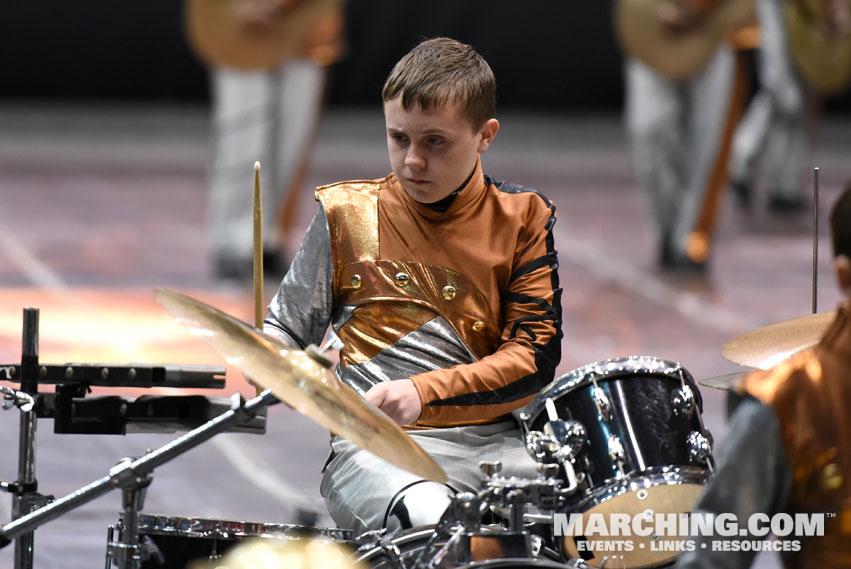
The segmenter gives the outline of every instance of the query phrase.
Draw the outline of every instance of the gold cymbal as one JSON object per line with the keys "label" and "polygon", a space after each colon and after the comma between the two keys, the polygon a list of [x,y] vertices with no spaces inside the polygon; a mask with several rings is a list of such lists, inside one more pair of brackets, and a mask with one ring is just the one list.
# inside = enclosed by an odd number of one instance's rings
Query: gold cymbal
{"label": "gold cymbal", "polygon": [[314,421],[396,466],[429,480],[445,483],[447,476],[443,469],[394,422],[384,413],[366,401],[355,391],[337,379],[334,373],[302,351],[287,347],[276,339],[209,305],[169,289],[157,288],[154,292],[157,301],[194,335],[204,341],[220,353],[229,364],[239,368],[256,383],[270,390],[274,395]]}
{"label": "gold cymbal", "polygon": [[711,377],[700,380],[698,383],[703,386],[715,389],[728,390],[733,390],[738,382],[744,377],[754,370],[747,370],[718,376]]}
{"label": "gold cymbal", "polygon": [[724,345],[721,351],[723,357],[729,361],[743,366],[761,369],[770,369],[780,362],[809,348],[817,343],[835,316],[835,311],[808,315],[768,325],[740,335]]}

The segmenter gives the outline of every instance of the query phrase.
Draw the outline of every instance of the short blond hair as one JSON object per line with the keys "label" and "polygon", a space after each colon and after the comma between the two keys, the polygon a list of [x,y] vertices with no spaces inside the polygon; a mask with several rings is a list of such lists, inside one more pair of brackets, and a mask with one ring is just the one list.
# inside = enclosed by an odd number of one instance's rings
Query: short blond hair
{"label": "short blond hair", "polygon": [[495,116],[496,98],[496,82],[490,66],[474,48],[450,38],[439,37],[424,41],[416,46],[395,65],[384,84],[381,98],[386,102],[401,96],[402,107],[408,111],[415,102],[423,111],[444,104],[451,100],[460,106],[462,115],[476,131],[486,122]]}

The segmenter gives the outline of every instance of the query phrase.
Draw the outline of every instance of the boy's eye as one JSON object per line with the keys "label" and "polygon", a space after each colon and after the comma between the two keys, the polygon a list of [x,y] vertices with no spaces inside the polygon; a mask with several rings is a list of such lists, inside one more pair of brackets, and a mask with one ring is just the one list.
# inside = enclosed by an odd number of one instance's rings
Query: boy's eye
{"label": "boy's eye", "polygon": [[428,140],[429,144],[434,145],[438,145],[443,143],[445,141],[441,138],[429,138]]}
{"label": "boy's eye", "polygon": [[403,135],[399,134],[391,134],[391,139],[397,142],[402,143],[406,142],[407,141],[407,137]]}

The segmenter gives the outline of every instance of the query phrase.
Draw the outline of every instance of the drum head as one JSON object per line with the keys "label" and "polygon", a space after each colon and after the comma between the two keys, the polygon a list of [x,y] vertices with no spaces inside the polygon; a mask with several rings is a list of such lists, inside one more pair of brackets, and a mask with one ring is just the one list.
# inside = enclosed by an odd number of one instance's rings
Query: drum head
{"label": "drum head", "polygon": [[[641,489],[636,492],[627,492],[610,497],[586,510],[583,515],[599,514],[606,520],[610,520],[612,514],[644,515],[650,524],[656,514],[677,514],[689,511],[704,488],[703,484],[691,483],[682,484],[663,484]],[[605,558],[609,558],[609,562],[616,561],[616,566],[628,569],[658,566],[673,560],[678,555],[677,544],[682,538],[651,535],[643,536],[633,534],[623,538],[587,536],[587,540],[617,541],[621,539],[632,543],[631,551],[616,554],[617,560],[612,559],[613,553],[609,551],[579,551],[576,538],[572,536],[565,536],[561,544],[562,553],[567,557],[582,557],[589,567],[599,567]]]}

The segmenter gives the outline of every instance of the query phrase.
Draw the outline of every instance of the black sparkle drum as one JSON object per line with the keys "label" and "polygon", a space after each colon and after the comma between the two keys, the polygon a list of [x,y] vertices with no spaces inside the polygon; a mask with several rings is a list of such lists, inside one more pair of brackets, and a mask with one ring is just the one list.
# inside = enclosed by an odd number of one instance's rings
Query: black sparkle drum
{"label": "black sparkle drum", "polygon": [[149,553],[140,566],[144,569],[183,569],[192,561],[209,560],[211,567],[216,567],[215,561],[229,549],[244,539],[253,538],[276,539],[302,539],[319,537],[347,544],[352,540],[352,531],[332,528],[318,528],[307,526],[254,522],[218,520],[159,515],[139,514],[139,540]]}
{"label": "black sparkle drum", "polygon": [[[712,468],[711,437],[702,424],[702,399],[691,375],[677,363],[655,357],[633,356],[592,363],[577,369],[559,378],[543,389],[527,407],[522,417],[524,427],[530,435],[542,434],[559,443],[558,457],[563,465],[565,478],[575,481],[576,490],[567,498],[562,513],[581,513],[584,521],[592,514],[601,514],[606,521],[613,514],[639,516],[651,523],[659,515],[688,513],[710,476]],[[618,566],[630,568],[658,566],[675,559],[676,553],[671,546],[660,547],[658,534],[631,536],[633,550],[617,560]],[[593,567],[600,566],[607,553],[587,551],[581,542],[596,539],[592,536],[564,537],[559,545],[565,558],[580,557]],[[530,442],[536,439],[527,436],[527,446],[532,454],[536,454]]]}

